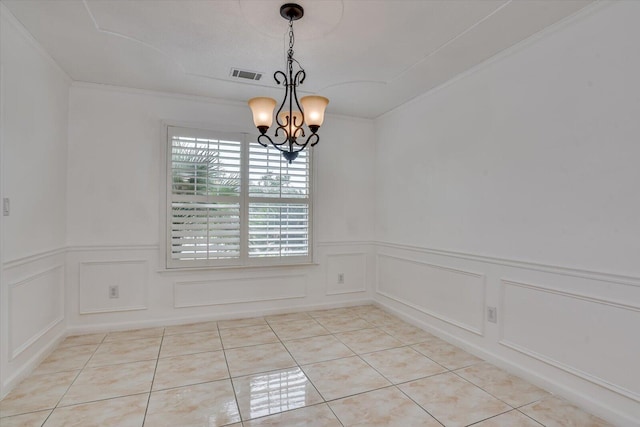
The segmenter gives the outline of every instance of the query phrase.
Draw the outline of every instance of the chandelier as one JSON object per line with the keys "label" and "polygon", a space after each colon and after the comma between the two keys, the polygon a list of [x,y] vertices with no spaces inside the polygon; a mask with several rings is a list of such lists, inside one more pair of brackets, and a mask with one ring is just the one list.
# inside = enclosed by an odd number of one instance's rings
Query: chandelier
{"label": "chandelier", "polygon": [[[278,85],[282,85],[285,89],[284,97],[275,116],[277,126],[273,138],[278,138],[280,133],[281,140],[277,141],[271,138],[267,133],[273,122],[273,112],[277,103],[275,99],[266,97],[258,97],[250,99],[248,103],[252,111],[254,123],[260,133],[256,141],[266,148],[269,144],[281,151],[285,159],[290,163],[308,146],[313,147],[318,143],[320,138],[317,132],[323,122],[325,109],[329,101],[326,97],[318,96],[305,96],[298,100],[296,87],[304,82],[306,74],[299,62],[294,57],[294,41],[293,22],[301,18],[304,14],[304,9],[298,4],[288,3],[280,6],[280,15],[289,21],[289,48],[287,52],[287,61],[286,72],[278,71],[274,72],[274,79]],[[309,129],[310,135],[306,135],[304,125]],[[294,75],[294,63],[297,69]]]}

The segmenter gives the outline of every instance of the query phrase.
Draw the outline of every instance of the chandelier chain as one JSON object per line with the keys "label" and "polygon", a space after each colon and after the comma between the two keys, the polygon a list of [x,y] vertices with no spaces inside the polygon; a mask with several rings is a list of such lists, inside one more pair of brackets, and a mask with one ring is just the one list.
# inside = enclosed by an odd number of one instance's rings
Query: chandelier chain
{"label": "chandelier chain", "polygon": [[296,63],[300,70],[304,70],[302,66],[299,61],[294,58],[294,50],[293,50],[295,42],[295,37],[293,29],[293,18],[289,18],[289,48],[287,52],[287,62],[289,71],[292,72],[293,70],[293,63]]}
{"label": "chandelier chain", "polygon": [[295,41],[293,29],[293,21],[291,18],[289,21],[289,48],[292,49],[293,49],[294,43]]}
{"label": "chandelier chain", "polygon": [[288,64],[290,71],[292,68],[292,63],[294,60],[293,55],[294,57],[294,51],[293,49],[295,41],[295,38],[293,30],[293,19],[289,19],[289,39],[288,60]]}

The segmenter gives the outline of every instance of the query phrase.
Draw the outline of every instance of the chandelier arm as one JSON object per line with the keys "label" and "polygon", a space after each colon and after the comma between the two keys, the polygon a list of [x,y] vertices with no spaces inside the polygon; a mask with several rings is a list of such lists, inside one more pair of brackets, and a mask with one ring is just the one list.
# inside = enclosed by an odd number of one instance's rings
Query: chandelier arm
{"label": "chandelier arm", "polygon": [[273,145],[273,140],[266,134],[262,134],[258,136],[257,141],[258,143],[264,147],[268,147],[268,144],[263,142],[262,143],[262,139],[267,139],[267,141]]}
{"label": "chandelier arm", "polygon": [[288,108],[289,116],[287,120],[287,128],[285,131],[287,135],[290,142],[295,140],[297,128],[296,129],[295,118],[293,112],[293,104],[294,98],[297,104],[297,98],[295,84],[295,79],[293,75],[293,69],[292,62],[293,52],[290,48],[288,61],[289,83],[287,89],[287,93],[285,98],[288,98]]}
{"label": "chandelier arm", "polygon": [[283,80],[285,83],[286,86],[287,75],[282,71],[279,70],[274,73],[274,78],[278,85],[280,85],[282,82],[278,79],[278,75],[282,75]]}
{"label": "chandelier arm", "polygon": [[298,142],[298,138],[304,138],[306,135],[303,127],[300,127],[296,129],[295,133],[295,137],[292,142],[297,145],[299,146],[303,146],[304,144]]}
{"label": "chandelier arm", "polygon": [[[285,95],[279,108],[276,114],[276,123],[278,124],[278,128],[282,128],[286,125],[281,122],[280,115],[281,112],[284,107],[288,97],[289,80],[284,72],[279,70],[274,73],[274,78],[279,86],[281,83],[285,88]],[[278,75],[282,75],[282,82],[278,79]]]}
{"label": "chandelier arm", "polygon": [[[268,135],[264,134],[262,135],[266,136],[270,143],[275,146],[281,146],[287,143],[295,144],[295,145],[304,147],[308,143],[299,143],[296,138],[292,140],[287,137],[281,142],[276,142],[271,139]],[[286,125],[282,126],[279,126],[276,128],[274,136],[277,137],[279,130],[284,130],[285,134],[287,133]],[[305,137],[304,129],[302,127],[300,130],[301,134],[300,136]],[[299,151],[298,149],[294,151]],[[310,137],[312,136],[314,135],[310,135]],[[293,150],[288,150],[291,151]]]}
{"label": "chandelier arm", "polygon": [[[307,144],[302,145],[300,149],[295,149],[290,145],[287,147],[290,149],[286,149],[280,148],[289,141],[285,139],[285,140],[279,143],[275,142],[267,135],[263,134],[264,135],[259,135],[257,140],[259,144],[266,148],[269,145],[261,141],[261,139],[265,139],[275,148],[282,152],[300,152],[305,148]],[[300,145],[299,143],[295,145]]]}
{"label": "chandelier arm", "polygon": [[293,146],[290,147],[290,151],[297,152],[303,151],[307,146],[311,146],[312,147],[316,145],[319,141],[320,137],[316,133],[312,133],[304,142],[305,143],[300,143],[296,141],[292,141],[294,142],[296,146],[301,147],[294,150],[293,151]]}
{"label": "chandelier arm", "polygon": [[295,144],[299,146],[299,148],[294,149],[294,147],[290,147],[290,148],[291,149],[286,151],[293,152],[299,152],[303,151],[307,144],[301,145],[301,146],[298,144]]}
{"label": "chandelier arm", "polygon": [[318,134],[314,132],[307,138],[307,142],[305,143],[309,143],[312,139],[313,137],[314,141],[312,142],[311,142],[310,146],[313,147],[319,142],[320,138]]}
{"label": "chandelier arm", "polygon": [[[300,69],[295,75],[294,82],[295,80],[295,84],[296,88],[299,84],[303,84],[303,83],[306,77],[306,73],[305,71],[299,64],[297,65],[301,68]],[[295,61],[296,63],[298,62],[296,61]]]}
{"label": "chandelier arm", "polygon": [[[302,129],[302,125],[305,123],[305,119],[304,112],[299,102],[297,95],[297,89],[298,84],[302,84],[304,80],[306,75],[305,71],[301,69],[297,72],[293,78],[292,90],[293,94],[292,98],[295,98],[295,103],[297,107],[301,114],[301,123],[297,127],[298,129]],[[303,131],[301,136],[305,136]],[[295,122],[294,125],[295,127]]]}
{"label": "chandelier arm", "polygon": [[275,146],[280,146],[285,144],[290,141],[288,140],[290,139],[286,136],[287,134],[286,125],[282,125],[284,126],[278,126],[276,129],[274,136],[277,137],[278,135],[278,131],[282,129],[285,133],[285,138],[282,142],[275,142],[272,140],[269,141]]}

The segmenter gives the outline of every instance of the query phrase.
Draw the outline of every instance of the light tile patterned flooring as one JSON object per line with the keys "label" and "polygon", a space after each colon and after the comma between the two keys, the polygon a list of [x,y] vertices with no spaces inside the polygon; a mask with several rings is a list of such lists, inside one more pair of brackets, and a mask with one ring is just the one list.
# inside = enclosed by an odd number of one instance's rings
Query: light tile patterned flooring
{"label": "light tile patterned flooring", "polygon": [[598,427],[608,424],[568,403],[420,329],[410,325],[374,306],[358,306],[346,308],[243,319],[69,337],[33,373],[0,402],[0,426],[120,426],[244,426],[427,426],[527,427],[554,426]]}

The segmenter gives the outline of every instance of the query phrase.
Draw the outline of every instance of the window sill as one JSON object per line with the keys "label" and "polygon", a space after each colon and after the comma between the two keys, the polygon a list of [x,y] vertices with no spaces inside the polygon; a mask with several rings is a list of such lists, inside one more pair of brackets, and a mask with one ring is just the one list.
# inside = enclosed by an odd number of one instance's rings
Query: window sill
{"label": "window sill", "polygon": [[177,273],[182,274],[190,272],[197,272],[237,270],[273,269],[282,268],[291,268],[308,267],[319,266],[319,263],[311,262],[305,263],[280,264],[260,265],[244,265],[222,266],[191,267],[167,268],[156,270],[157,273],[162,274],[166,274]]}

